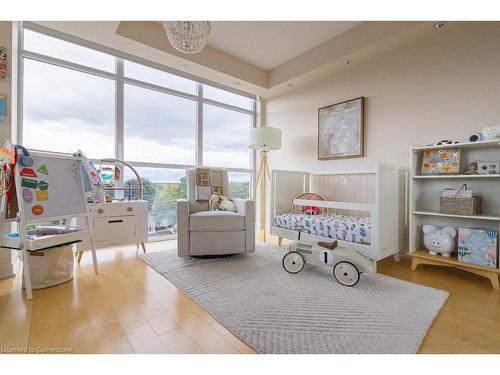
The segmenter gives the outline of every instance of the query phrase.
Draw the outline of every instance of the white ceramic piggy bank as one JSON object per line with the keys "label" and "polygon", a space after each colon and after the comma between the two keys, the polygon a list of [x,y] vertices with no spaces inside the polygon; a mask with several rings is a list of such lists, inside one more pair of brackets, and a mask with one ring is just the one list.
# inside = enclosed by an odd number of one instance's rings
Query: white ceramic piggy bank
{"label": "white ceramic piggy bank", "polygon": [[430,255],[435,255],[439,253],[445,257],[449,257],[456,250],[456,246],[457,232],[455,228],[451,227],[447,227],[439,229],[432,225],[423,225],[424,239],[424,245],[429,251]]}

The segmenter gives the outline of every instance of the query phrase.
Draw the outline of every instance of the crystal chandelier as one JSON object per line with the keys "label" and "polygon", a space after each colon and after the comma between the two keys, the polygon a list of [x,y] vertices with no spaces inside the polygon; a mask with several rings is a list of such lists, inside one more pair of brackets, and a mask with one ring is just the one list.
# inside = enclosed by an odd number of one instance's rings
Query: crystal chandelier
{"label": "crystal chandelier", "polygon": [[192,54],[200,52],[205,46],[211,29],[210,22],[206,21],[167,21],[162,23],[168,38],[173,47],[178,51],[183,53]]}

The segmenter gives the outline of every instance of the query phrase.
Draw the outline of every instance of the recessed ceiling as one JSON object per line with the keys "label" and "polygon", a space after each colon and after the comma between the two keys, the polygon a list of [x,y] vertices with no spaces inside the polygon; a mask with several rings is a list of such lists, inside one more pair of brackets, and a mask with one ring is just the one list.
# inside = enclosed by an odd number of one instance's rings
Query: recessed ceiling
{"label": "recessed ceiling", "polygon": [[306,21],[212,21],[211,30],[208,41],[208,45],[265,70],[270,70],[278,66],[324,42],[362,23],[363,22],[331,21],[316,22]]}

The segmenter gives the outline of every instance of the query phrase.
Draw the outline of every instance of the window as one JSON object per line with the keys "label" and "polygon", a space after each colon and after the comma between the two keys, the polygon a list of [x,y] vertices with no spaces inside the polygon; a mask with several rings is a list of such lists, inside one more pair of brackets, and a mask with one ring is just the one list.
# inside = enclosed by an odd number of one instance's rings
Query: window
{"label": "window", "polygon": [[196,94],[197,88],[196,82],[159,70],[125,60],[124,65],[125,77],[149,83],[154,85],[161,86],[178,91],[192,94]]}
{"label": "window", "polygon": [[247,97],[239,95],[223,90],[210,86],[205,85],[203,89],[203,94],[205,98],[217,101],[223,103],[242,108],[249,110],[252,110],[253,100]]}
{"label": "window", "polygon": [[[98,165],[101,158],[114,158],[126,161],[138,171],[144,184],[144,197],[149,203],[149,232],[151,238],[162,238],[176,233],[176,200],[186,197],[185,169],[200,165],[228,168],[231,192],[234,197],[247,198],[251,195],[253,174],[252,163],[253,152],[248,149],[249,131],[255,120],[254,98],[207,85],[201,82],[151,67],[147,61],[143,63],[101,52],[106,51],[105,47],[90,48],[91,44],[38,26],[34,32],[27,23],[23,29],[23,43],[21,51],[23,94],[19,99],[23,109],[20,138],[25,147],[64,152],[73,152],[80,149]],[[118,186],[135,187],[139,184],[130,170],[126,169]],[[130,198],[131,194],[120,191],[113,195],[116,199]],[[123,101],[119,94],[123,89]]]}
{"label": "window", "polygon": [[212,105],[204,104],[203,117],[204,122],[203,137],[204,157],[203,161],[206,166],[218,166],[238,168],[250,168],[251,162],[251,152],[248,146],[249,133],[252,121],[251,115],[218,107]]}
{"label": "window", "polygon": [[132,161],[195,165],[196,115],[196,101],[182,98],[130,85],[125,85],[125,103],[124,107],[125,119],[124,154],[125,160]]}
{"label": "window", "polygon": [[[151,238],[155,237],[159,238],[177,233],[176,224],[176,200],[182,198],[186,198],[186,179],[184,170],[159,168],[144,168],[139,167],[135,168],[141,177],[143,184],[143,191],[144,199],[148,201],[148,231]],[[136,176],[126,172],[124,186],[136,186]]]}
{"label": "window", "polygon": [[24,29],[24,49],[33,52],[78,64],[85,65],[90,67],[108,72],[115,72],[115,57],[89,48],[84,47],[39,33]]}
{"label": "window", "polygon": [[114,134],[115,112],[114,108],[115,94],[115,82],[104,78],[24,58],[23,103],[23,143],[30,148],[72,153],[80,149],[90,158],[97,158],[114,157]]}
{"label": "window", "polygon": [[232,198],[237,198],[250,199],[252,194],[251,190],[252,186],[251,179],[252,181],[252,174],[248,172],[233,172],[229,172],[230,189]]}

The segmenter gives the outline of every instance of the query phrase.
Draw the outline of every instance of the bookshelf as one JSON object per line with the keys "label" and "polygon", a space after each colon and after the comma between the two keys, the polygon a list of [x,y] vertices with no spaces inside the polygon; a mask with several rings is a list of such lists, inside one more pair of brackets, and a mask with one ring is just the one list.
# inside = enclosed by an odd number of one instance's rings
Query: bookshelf
{"label": "bookshelf", "polygon": [[[461,164],[460,171],[463,172],[468,164],[477,160],[491,160],[500,161],[500,142],[498,140],[472,143],[460,143],[447,146],[411,146],[411,171],[409,213],[409,254],[412,258],[411,269],[416,270],[417,266],[421,264],[456,268],[480,275],[490,280],[492,287],[500,291],[500,269],[491,268],[459,261],[456,252],[449,258],[438,255],[432,255],[424,248],[422,227],[426,224],[431,224],[437,227],[452,226],[458,228],[485,228],[500,231],[500,175],[420,175],[422,155],[425,150],[433,150],[445,148],[460,148],[461,154]],[[474,216],[445,214],[439,212],[439,198],[443,189],[448,186],[458,188],[464,183],[477,194],[481,196],[482,213]]]}

